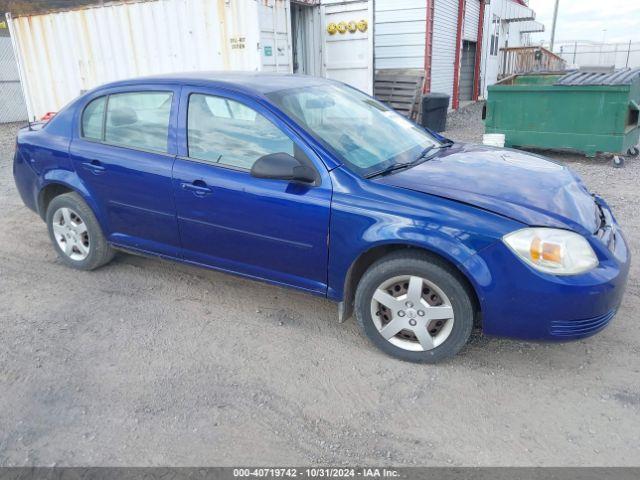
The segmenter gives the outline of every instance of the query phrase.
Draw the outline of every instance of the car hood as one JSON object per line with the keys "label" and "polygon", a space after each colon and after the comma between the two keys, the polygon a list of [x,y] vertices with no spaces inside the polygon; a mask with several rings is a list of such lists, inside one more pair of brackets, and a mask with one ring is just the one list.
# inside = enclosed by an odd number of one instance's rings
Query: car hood
{"label": "car hood", "polygon": [[442,149],[431,159],[414,167],[377,178],[376,182],[434,195],[470,204],[516,220],[528,225],[566,228],[584,233],[593,233],[599,228],[599,211],[594,199],[580,179],[568,168],[535,155],[515,150],[456,143],[450,147]]}

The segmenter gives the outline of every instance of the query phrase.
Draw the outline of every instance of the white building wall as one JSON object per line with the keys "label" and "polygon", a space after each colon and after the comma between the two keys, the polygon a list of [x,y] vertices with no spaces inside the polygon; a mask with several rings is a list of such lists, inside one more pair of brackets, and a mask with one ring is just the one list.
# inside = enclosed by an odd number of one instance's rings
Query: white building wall
{"label": "white building wall", "polygon": [[485,6],[485,12],[483,26],[482,55],[481,59],[480,78],[481,86],[480,91],[480,95],[485,98],[487,94],[487,87],[497,81],[499,61],[499,54],[495,54],[491,49],[493,40],[495,33],[499,33],[499,40],[501,36],[499,18],[500,10],[492,8],[494,3],[498,3],[503,0],[495,0],[490,4]]}
{"label": "white building wall", "polygon": [[414,69],[423,69],[425,60],[426,6],[427,0],[375,0],[375,69],[395,69],[399,68]]}
{"label": "white building wall", "polygon": [[[374,34],[372,30],[374,26],[374,0],[322,0],[320,8],[321,13],[323,36],[323,66],[322,71],[324,77],[348,83],[358,89],[370,94],[373,94]],[[327,31],[328,25],[361,21],[365,20],[368,27],[363,31],[357,30],[353,32],[336,33],[332,35]]]}
{"label": "white building wall", "polygon": [[[423,69],[425,65],[425,37],[427,21],[427,0],[375,0],[375,69],[403,68],[412,69]],[[432,57],[431,91],[445,93],[453,97],[453,85],[456,50],[456,43],[459,0],[434,0],[433,42]],[[463,29],[463,39],[471,41],[477,41],[480,7],[480,0],[467,0]]]}
{"label": "white building wall", "polygon": [[458,0],[435,0],[435,9],[433,31],[432,62],[431,87],[431,92],[445,93],[453,97],[453,85],[455,56],[457,47],[456,43],[458,12]]}
{"label": "white building wall", "polygon": [[[501,54],[499,50],[507,45],[511,47],[530,46],[530,34],[521,31],[531,29],[531,21],[523,19],[529,15],[535,16],[535,12],[511,0],[491,0],[490,4],[485,7],[481,68],[481,95],[486,97],[488,86],[496,83],[500,69]],[[498,53],[491,55],[491,38],[495,31],[498,35]],[[519,18],[524,20],[520,21],[505,22],[509,18]],[[497,18],[498,22],[494,23]]]}
{"label": "white building wall", "polygon": [[529,28],[530,22],[516,22],[508,24],[507,35],[508,43],[509,47],[525,46],[529,46],[531,45],[529,33],[523,33],[522,30]]}

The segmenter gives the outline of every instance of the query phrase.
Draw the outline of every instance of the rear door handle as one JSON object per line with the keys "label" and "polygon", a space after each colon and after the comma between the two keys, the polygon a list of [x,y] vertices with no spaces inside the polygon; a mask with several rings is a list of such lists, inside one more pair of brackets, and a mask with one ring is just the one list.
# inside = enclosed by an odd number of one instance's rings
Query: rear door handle
{"label": "rear door handle", "polygon": [[185,190],[191,191],[197,196],[205,196],[211,194],[213,191],[204,181],[200,180],[196,180],[191,183],[183,182],[180,184],[182,189]]}
{"label": "rear door handle", "polygon": [[106,169],[105,168],[101,163],[100,161],[96,160],[90,160],[92,161],[82,163],[83,168],[84,168],[89,171],[95,175],[98,175],[104,173]]}

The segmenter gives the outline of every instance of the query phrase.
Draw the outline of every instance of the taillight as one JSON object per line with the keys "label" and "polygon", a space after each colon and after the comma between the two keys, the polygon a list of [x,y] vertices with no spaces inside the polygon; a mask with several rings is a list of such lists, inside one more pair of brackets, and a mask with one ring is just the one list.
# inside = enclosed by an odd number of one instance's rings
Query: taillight
{"label": "taillight", "polygon": [[41,117],[41,121],[42,121],[46,122],[50,120],[55,116],[57,112],[48,112],[43,116]]}

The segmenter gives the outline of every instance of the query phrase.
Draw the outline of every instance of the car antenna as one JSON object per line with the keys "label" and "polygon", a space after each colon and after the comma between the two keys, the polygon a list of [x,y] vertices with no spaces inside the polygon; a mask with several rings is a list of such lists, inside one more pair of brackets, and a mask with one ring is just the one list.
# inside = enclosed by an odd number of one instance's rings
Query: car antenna
{"label": "car antenna", "polygon": [[32,121],[31,121],[29,113],[27,113],[27,119],[29,132],[33,130],[32,125]]}

